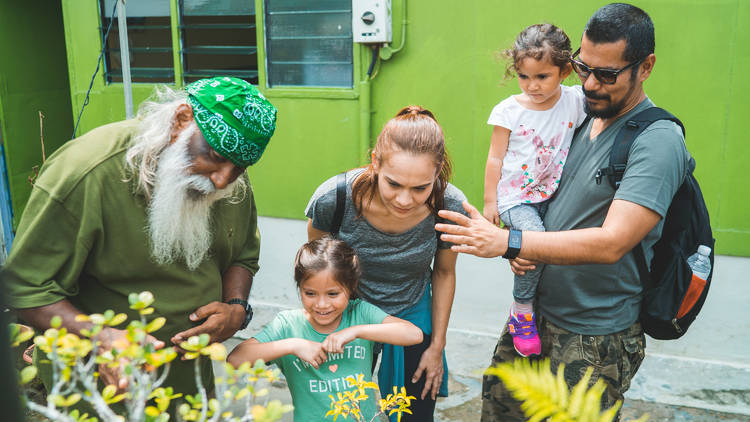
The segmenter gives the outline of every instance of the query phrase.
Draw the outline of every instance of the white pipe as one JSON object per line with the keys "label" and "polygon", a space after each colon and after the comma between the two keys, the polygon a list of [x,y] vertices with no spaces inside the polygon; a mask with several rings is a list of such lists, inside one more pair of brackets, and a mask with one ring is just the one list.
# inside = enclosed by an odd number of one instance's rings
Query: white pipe
{"label": "white pipe", "polygon": [[118,0],[118,23],[120,46],[121,64],[125,104],[126,118],[129,119],[134,118],[131,82],[130,63],[127,28],[125,4],[125,0]]}

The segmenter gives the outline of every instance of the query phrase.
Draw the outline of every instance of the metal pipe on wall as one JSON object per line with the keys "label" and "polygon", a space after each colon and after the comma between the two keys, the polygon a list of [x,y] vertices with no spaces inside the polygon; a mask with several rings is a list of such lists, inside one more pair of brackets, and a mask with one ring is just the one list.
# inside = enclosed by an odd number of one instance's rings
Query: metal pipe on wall
{"label": "metal pipe on wall", "polygon": [[130,67],[130,62],[128,40],[125,4],[125,0],[118,0],[118,24],[120,45],[121,61],[123,84],[126,118],[130,119],[134,117]]}

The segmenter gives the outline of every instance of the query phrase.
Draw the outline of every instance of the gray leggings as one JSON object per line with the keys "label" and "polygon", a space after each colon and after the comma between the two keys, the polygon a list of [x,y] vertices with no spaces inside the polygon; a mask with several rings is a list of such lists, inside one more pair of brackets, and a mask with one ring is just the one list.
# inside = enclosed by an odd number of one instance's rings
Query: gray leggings
{"label": "gray leggings", "polygon": [[[517,230],[536,231],[545,231],[542,219],[546,211],[547,206],[546,202],[534,204],[520,204],[513,207],[500,214],[500,218],[505,225]],[[524,276],[518,275],[514,276],[513,296],[517,303],[526,304],[531,303],[534,298],[542,269],[544,265],[537,263],[535,269],[527,272]]]}

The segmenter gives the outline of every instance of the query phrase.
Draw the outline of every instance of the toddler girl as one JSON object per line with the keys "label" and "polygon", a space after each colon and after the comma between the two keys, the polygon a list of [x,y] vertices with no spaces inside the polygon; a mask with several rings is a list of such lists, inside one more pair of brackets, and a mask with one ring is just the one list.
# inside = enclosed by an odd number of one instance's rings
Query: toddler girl
{"label": "toddler girl", "polygon": [[[236,367],[246,361],[254,362],[259,359],[277,364],[286,377],[294,404],[294,420],[302,422],[324,420],[330,407],[329,395],[352,390],[346,378],[364,376],[365,381],[371,381],[373,353],[373,341],[406,346],[422,342],[422,331],[411,323],[387,314],[376,306],[355,298],[361,270],[358,259],[353,249],[342,241],[324,237],[307,243],[297,252],[294,275],[300,294],[303,309],[283,311],[257,335],[237,346],[227,360]],[[368,421],[375,413],[375,402],[371,397],[360,403],[363,415]]]}
{"label": "toddler girl", "polygon": [[[506,74],[515,71],[522,92],[503,100],[492,110],[488,123],[494,126],[485,172],[484,203],[483,216],[496,225],[500,222],[514,229],[522,230],[545,231],[542,220],[546,206],[545,202],[557,189],[574,131],[585,119],[584,98],[580,87],[568,87],[560,84],[572,71],[569,61],[571,53],[570,40],[562,30],[551,24],[537,24],[526,28],[518,35],[512,48],[505,53],[513,60]],[[514,277],[513,301],[508,327],[518,353],[524,356],[541,353],[541,348],[533,306],[533,301],[542,266],[538,264],[535,270]]]}

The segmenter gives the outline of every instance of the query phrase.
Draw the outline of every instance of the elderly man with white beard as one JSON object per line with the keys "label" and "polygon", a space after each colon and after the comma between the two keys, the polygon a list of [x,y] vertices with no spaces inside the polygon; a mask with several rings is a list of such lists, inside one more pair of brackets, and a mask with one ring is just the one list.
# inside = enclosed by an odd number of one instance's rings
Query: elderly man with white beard
{"label": "elderly man with white beard", "polygon": [[[136,119],[102,126],[64,145],[45,162],[19,225],[16,238],[2,275],[12,305],[23,320],[41,330],[48,328],[53,315],[62,316],[62,325],[75,334],[91,325],[75,320],[76,315],[95,313],[110,309],[136,317],[128,308],[128,293],[149,290],[156,296],[154,316],[164,316],[167,322],[151,341],[158,347],[182,342],[194,334],[209,333],[212,342],[224,341],[246,325],[253,313],[246,302],[258,264],[260,241],[254,200],[245,169],[258,161],[275,129],[276,109],[252,85],[240,79],[225,77],[199,80],[187,86],[185,91],[158,90],[153,101],[144,102]],[[175,361],[165,384],[190,395],[196,391],[192,363]],[[105,350],[124,335],[124,331],[108,327],[97,336]],[[101,368],[103,382],[125,388],[125,379],[115,370]],[[209,361],[203,367],[203,385],[214,385]],[[40,372],[47,387],[50,382],[49,367],[42,365]]]}

